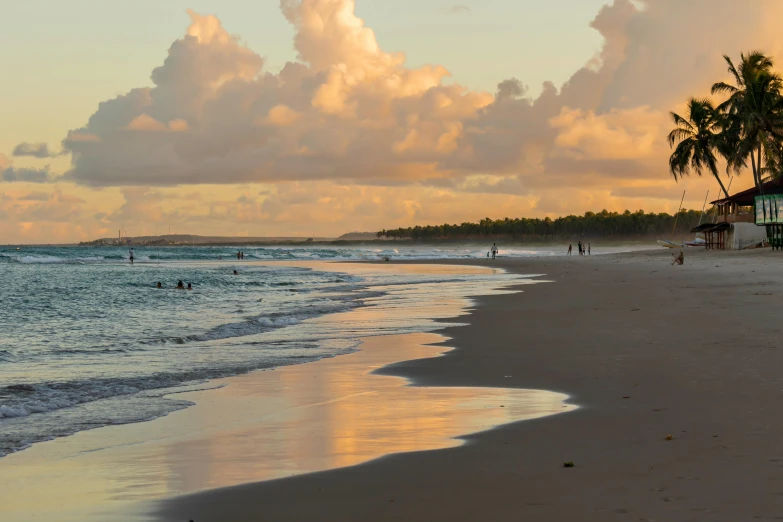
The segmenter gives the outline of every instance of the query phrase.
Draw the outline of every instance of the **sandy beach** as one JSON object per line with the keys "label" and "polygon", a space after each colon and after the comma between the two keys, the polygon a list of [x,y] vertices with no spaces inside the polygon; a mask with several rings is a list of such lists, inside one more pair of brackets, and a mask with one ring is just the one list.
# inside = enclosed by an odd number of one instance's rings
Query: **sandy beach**
{"label": "sandy beach", "polygon": [[[353,467],[222,489],[166,501],[159,506],[160,521],[379,521],[568,520],[699,521],[777,520],[783,518],[783,421],[777,412],[783,390],[778,303],[782,294],[781,254],[766,249],[746,252],[686,251],[685,266],[670,266],[670,252],[664,250],[607,256],[468,261],[524,273],[542,273],[552,284],[528,285],[522,293],[479,298],[466,326],[444,331],[456,349],[441,357],[402,362],[383,369],[380,373],[403,376],[422,386],[467,387],[509,387],[550,390],[567,394],[579,408],[566,414],[512,423],[467,438],[467,445],[440,450],[398,454]],[[563,468],[564,461],[574,461],[574,468]]]}

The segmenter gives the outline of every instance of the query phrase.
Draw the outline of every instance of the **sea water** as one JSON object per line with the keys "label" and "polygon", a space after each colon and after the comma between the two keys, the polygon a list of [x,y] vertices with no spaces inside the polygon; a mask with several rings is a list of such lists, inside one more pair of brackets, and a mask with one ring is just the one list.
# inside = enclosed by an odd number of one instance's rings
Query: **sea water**
{"label": "sea water", "polygon": [[[192,405],[176,398],[176,393],[211,386],[210,379],[321,359],[353,352],[365,336],[429,331],[442,327],[431,304],[441,298],[479,295],[523,281],[523,277],[499,271],[483,272],[426,273],[382,270],[347,270],[344,265],[317,260],[376,259],[381,256],[428,259],[484,257],[478,247],[426,248],[390,251],[366,248],[283,247],[243,247],[245,260],[236,260],[237,247],[136,247],[134,265],[129,264],[126,247],[0,247],[0,456],[27,448],[30,444],[97,427],[149,420]],[[408,314],[405,320],[362,321],[362,314],[344,314],[345,320],[322,322],[312,320],[327,314],[339,314],[361,307],[427,309],[427,314]],[[193,290],[175,290],[178,281],[193,284]]]}

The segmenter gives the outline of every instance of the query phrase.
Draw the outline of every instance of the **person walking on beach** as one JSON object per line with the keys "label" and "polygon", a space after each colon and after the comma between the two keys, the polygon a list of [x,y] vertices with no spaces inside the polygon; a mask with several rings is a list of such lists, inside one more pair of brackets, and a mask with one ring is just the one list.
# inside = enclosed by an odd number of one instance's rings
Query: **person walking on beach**
{"label": "person walking on beach", "polygon": [[134,249],[132,248],[130,248],[129,253],[129,259],[131,264],[135,263],[134,262]]}
{"label": "person walking on beach", "polygon": [[588,243],[587,251],[588,255],[591,255],[591,245],[592,244]]}
{"label": "person walking on beach", "polygon": [[572,254],[572,246],[573,245],[569,244],[567,255],[571,256]]}
{"label": "person walking on beach", "polygon": [[498,252],[498,248],[494,242],[493,245],[491,249],[492,259],[495,259]]}

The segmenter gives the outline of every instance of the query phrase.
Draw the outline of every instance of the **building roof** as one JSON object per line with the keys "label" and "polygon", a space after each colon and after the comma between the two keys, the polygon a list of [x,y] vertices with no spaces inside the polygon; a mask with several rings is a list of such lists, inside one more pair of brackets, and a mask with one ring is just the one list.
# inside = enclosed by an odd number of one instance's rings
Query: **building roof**
{"label": "building roof", "polygon": [[[755,197],[762,194],[758,189],[759,188],[754,187],[744,191],[736,193],[728,197],[711,202],[714,205],[724,205],[729,203],[733,203],[739,206],[752,206],[755,201]],[[783,185],[780,181],[774,180],[763,183],[763,195],[783,194]]]}
{"label": "building roof", "polygon": [[730,229],[731,225],[729,223],[722,222],[718,223],[706,223],[698,226],[691,230],[691,233],[704,233],[724,231]]}

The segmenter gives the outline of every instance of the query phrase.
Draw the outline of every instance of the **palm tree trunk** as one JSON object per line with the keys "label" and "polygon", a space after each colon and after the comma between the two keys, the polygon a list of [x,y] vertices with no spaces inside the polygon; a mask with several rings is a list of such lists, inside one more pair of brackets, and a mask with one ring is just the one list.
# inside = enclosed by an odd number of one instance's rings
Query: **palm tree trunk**
{"label": "palm tree trunk", "polygon": [[759,141],[758,148],[758,158],[757,162],[758,168],[758,187],[761,194],[763,196],[763,191],[762,168],[762,145]]}
{"label": "palm tree trunk", "polygon": [[728,192],[719,176],[715,176],[720,186],[720,187],[724,194],[727,199],[729,196]]}
{"label": "palm tree trunk", "polygon": [[757,169],[755,157],[755,152],[751,152],[750,157],[751,155],[752,171],[753,176],[754,180],[754,183],[757,188],[759,188],[759,185]]}

